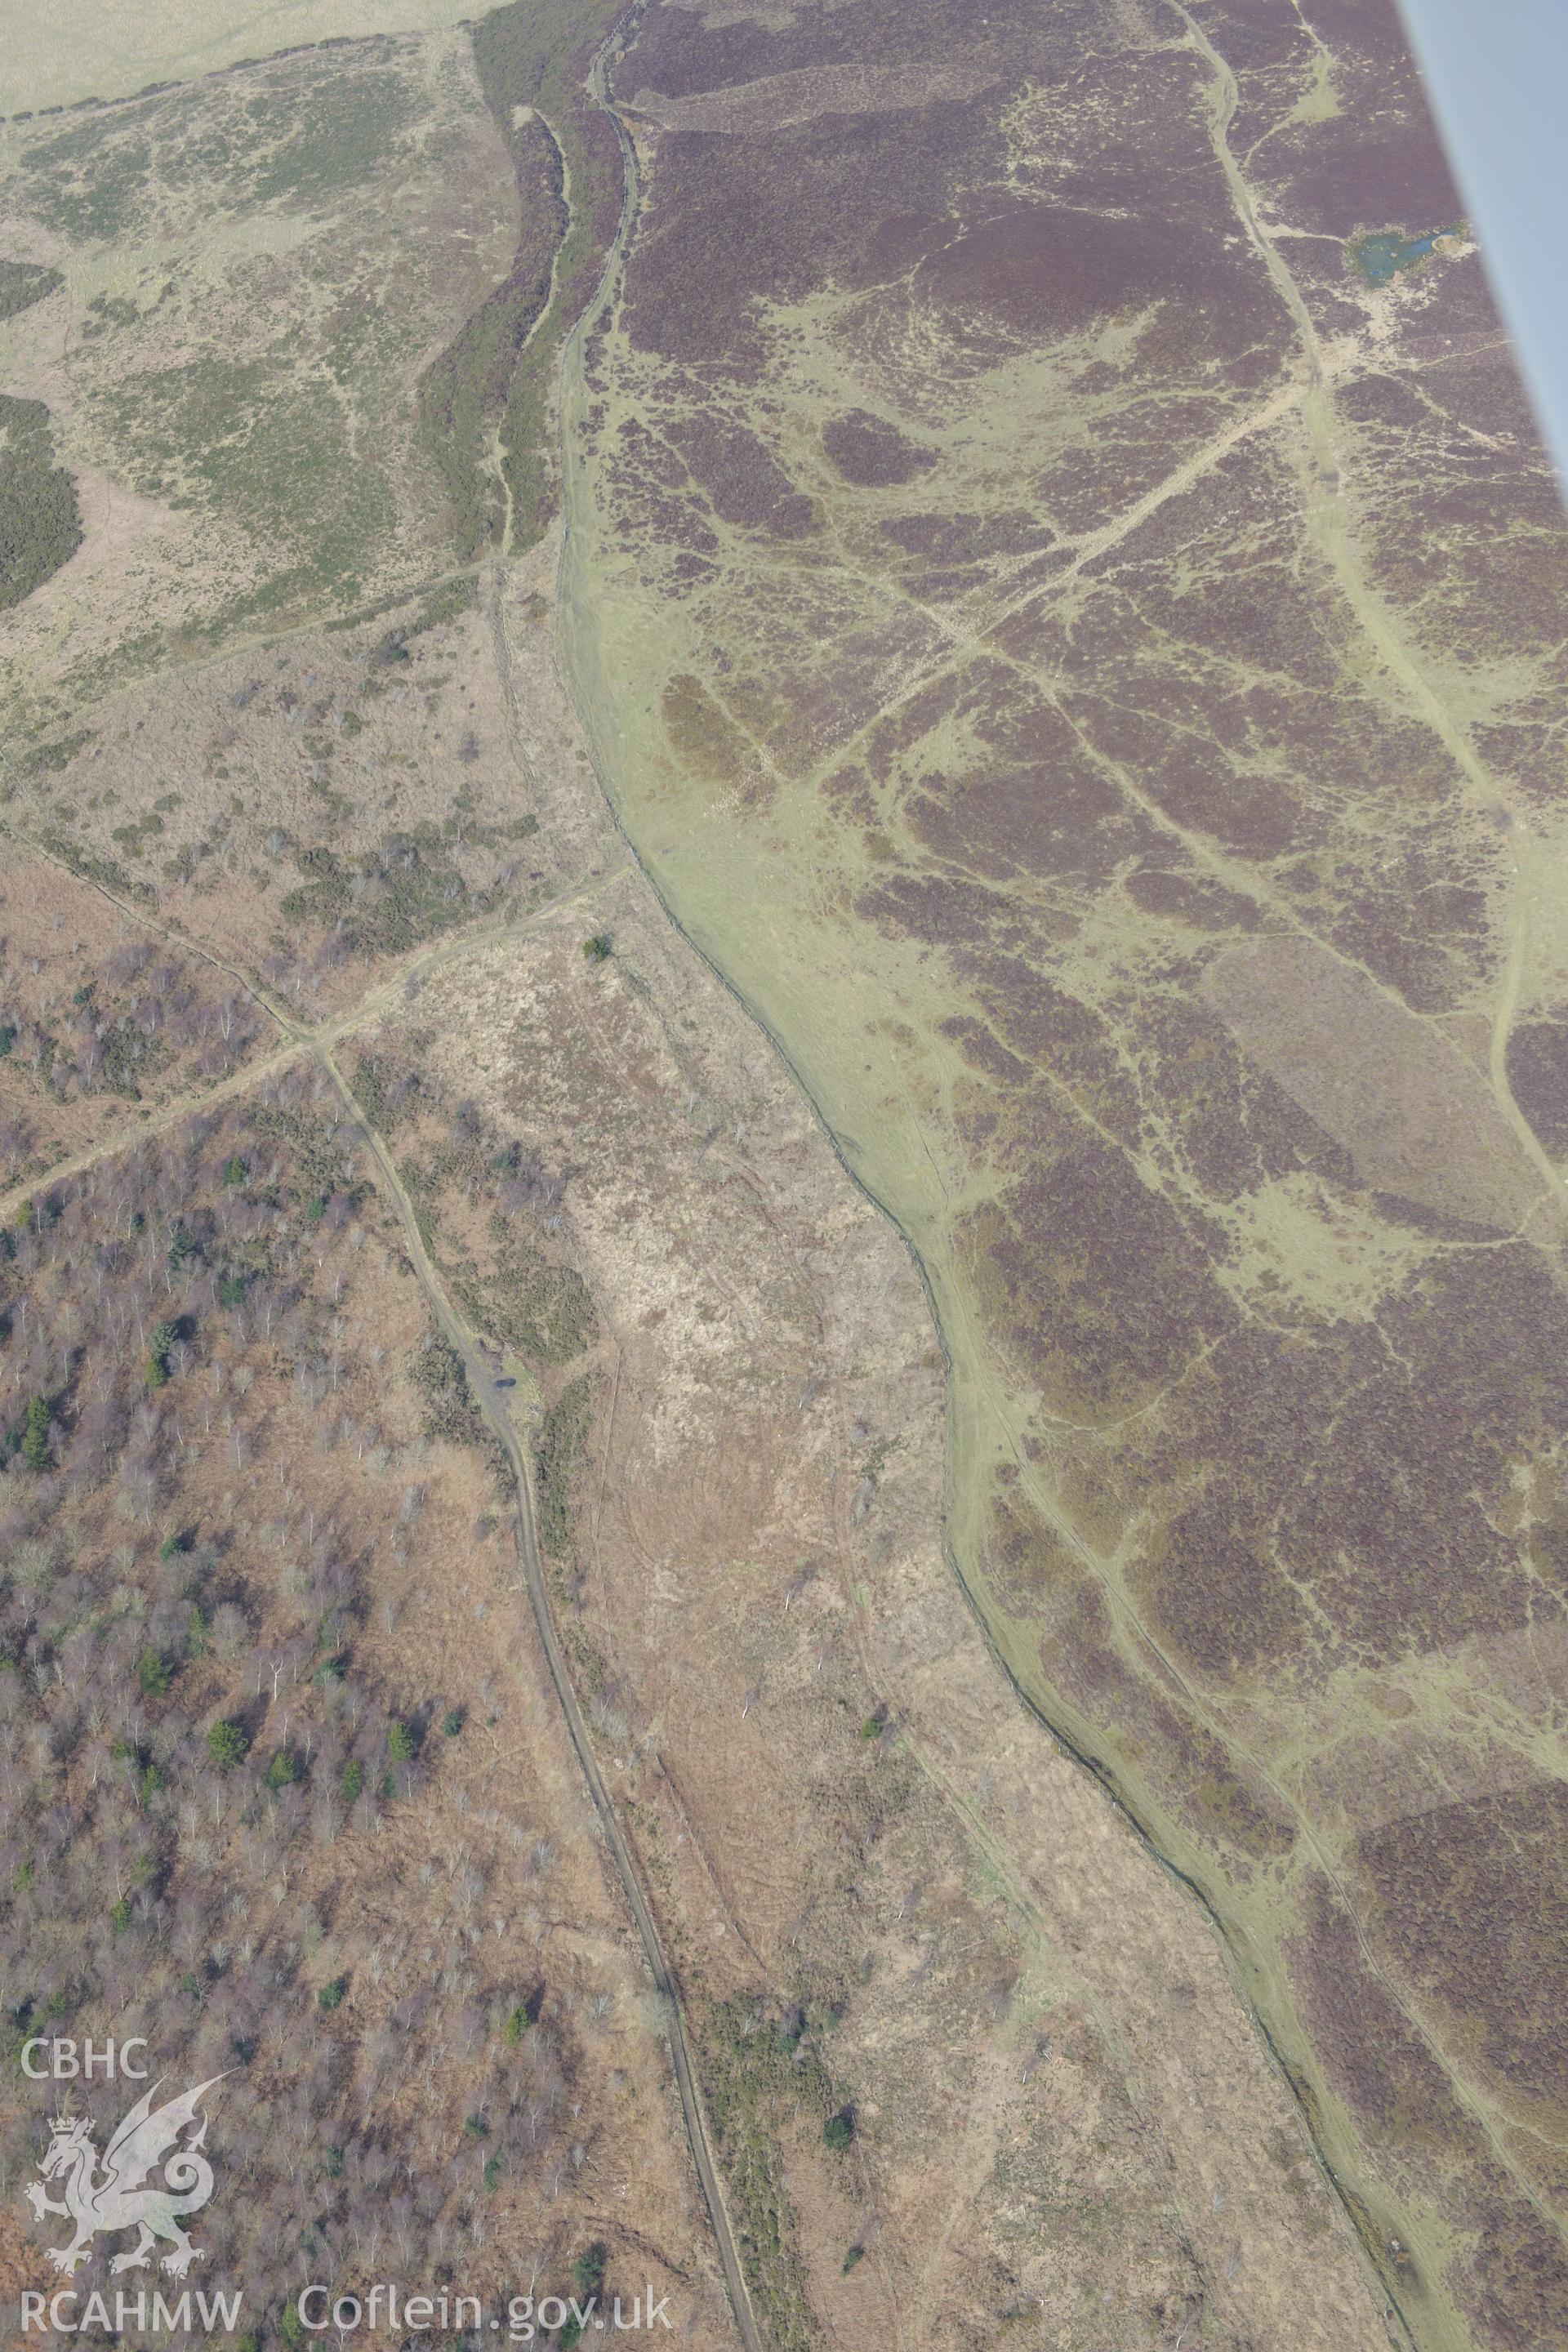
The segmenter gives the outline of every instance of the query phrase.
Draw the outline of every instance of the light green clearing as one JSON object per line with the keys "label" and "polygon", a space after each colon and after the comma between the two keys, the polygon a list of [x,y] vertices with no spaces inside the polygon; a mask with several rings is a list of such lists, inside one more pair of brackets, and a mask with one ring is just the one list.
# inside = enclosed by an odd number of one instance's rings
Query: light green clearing
{"label": "light green clearing", "polygon": [[247,6],[239,0],[63,0],[56,6],[27,0],[6,12],[5,103],[13,114],[133,95],[152,82],[190,79],[239,62],[323,40],[433,29],[456,24],[473,12],[458,0],[282,0],[275,6]]}

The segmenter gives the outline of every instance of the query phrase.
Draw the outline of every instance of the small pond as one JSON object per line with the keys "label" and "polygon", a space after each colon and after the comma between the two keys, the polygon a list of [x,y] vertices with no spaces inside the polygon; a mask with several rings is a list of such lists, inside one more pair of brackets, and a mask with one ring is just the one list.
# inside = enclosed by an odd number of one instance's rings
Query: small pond
{"label": "small pond", "polygon": [[1406,236],[1403,230],[1390,229],[1368,235],[1358,240],[1353,249],[1354,261],[1363,276],[1375,285],[1390,282],[1399,272],[1415,266],[1433,251],[1443,237],[1461,235],[1459,226],[1440,227],[1414,236]]}

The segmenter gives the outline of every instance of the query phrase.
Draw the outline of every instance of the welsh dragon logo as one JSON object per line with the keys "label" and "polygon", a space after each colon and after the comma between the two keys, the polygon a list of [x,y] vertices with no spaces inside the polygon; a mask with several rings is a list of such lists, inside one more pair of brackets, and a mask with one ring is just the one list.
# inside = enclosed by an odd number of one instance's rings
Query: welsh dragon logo
{"label": "welsh dragon logo", "polygon": [[[37,2168],[46,2181],[61,2180],[64,2196],[53,2200],[37,2181],[25,2190],[36,2218],[59,2213],[74,2222],[74,2236],[68,2245],[46,2250],[55,2269],[70,2276],[88,2257],[96,2236],[136,2229],[137,2243],[110,2261],[111,2274],[146,2266],[156,2242],[167,2241],[173,2250],[160,2260],[163,2271],[180,2278],[204,2255],[179,2224],[208,2203],[215,2176],[203,2150],[207,2125],[197,2110],[219,2075],[153,2110],[156,2082],[126,2115],[99,2158],[88,2116],[58,2116],[52,2122],[50,2143]],[[194,2122],[198,2128],[182,2147],[181,2137]]]}

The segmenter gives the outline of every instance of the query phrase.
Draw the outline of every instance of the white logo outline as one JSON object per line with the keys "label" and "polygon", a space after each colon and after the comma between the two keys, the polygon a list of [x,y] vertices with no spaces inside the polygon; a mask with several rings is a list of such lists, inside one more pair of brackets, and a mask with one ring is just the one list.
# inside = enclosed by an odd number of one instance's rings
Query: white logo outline
{"label": "white logo outline", "polygon": [[[63,2198],[52,2199],[39,2182],[29,2183],[24,2192],[37,2220],[52,2213],[65,2216],[74,2223],[74,2234],[68,2245],[45,2249],[55,2270],[70,2276],[89,2258],[97,2236],[136,2229],[137,2244],[110,2260],[110,2275],[147,2265],[156,2242],[166,2239],[174,2250],[161,2259],[160,2269],[178,2279],[205,2256],[179,2223],[205,2206],[214,2192],[214,2174],[204,2150],[208,2119],[202,2115],[194,2137],[180,2146],[181,2135],[196,2120],[203,2097],[226,2077],[220,2074],[153,2110],[159,2082],[154,2082],[120,2123],[100,2158],[92,2141],[93,2123],[87,2116],[58,2115],[52,2119],[50,2144],[37,2167],[46,2183],[63,2175]],[[162,2183],[151,2177],[162,2170]]]}

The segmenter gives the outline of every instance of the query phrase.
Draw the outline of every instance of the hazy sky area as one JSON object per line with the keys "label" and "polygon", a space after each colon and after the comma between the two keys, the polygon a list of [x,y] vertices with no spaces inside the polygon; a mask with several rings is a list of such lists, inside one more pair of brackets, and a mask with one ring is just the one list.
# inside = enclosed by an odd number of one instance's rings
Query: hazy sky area
{"label": "hazy sky area", "polygon": [[[1402,0],[1405,17],[1493,286],[1513,334],[1540,418],[1563,478],[1568,478],[1568,303],[1564,303],[1563,226],[1568,217],[1568,5],[1559,0]],[[1413,233],[1430,224],[1410,222]]]}

